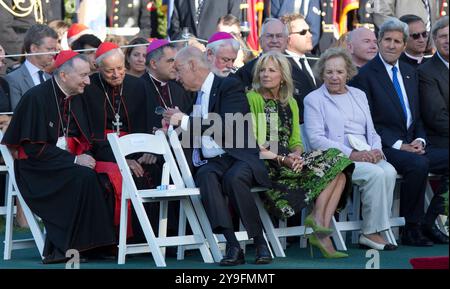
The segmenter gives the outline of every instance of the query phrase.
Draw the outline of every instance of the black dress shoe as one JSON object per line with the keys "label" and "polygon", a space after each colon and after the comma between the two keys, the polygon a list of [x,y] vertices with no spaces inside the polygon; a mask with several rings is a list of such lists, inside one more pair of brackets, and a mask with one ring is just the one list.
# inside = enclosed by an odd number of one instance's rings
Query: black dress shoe
{"label": "black dress shoe", "polygon": [[243,250],[239,247],[233,246],[229,246],[226,251],[226,255],[220,262],[220,266],[234,266],[238,265],[243,264],[245,263],[245,259]]}
{"label": "black dress shoe", "polygon": [[269,249],[267,245],[257,245],[256,248],[256,253],[255,264],[268,264],[272,262],[272,257]]}
{"label": "black dress shoe", "polygon": [[402,234],[402,244],[407,246],[428,247],[433,245],[433,242],[425,236],[423,235],[422,230],[418,227],[409,228],[405,227]]}
{"label": "black dress shoe", "polygon": [[431,240],[436,244],[449,244],[449,237],[437,228],[435,224],[434,224],[431,226],[424,225],[422,229],[424,235]]}

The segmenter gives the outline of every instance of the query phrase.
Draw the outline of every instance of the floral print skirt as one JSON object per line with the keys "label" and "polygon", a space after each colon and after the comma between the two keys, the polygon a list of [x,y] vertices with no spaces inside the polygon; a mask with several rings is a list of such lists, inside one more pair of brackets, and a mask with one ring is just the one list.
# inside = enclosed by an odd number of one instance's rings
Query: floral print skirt
{"label": "floral print skirt", "polygon": [[268,212],[272,215],[278,218],[288,218],[297,214],[305,207],[313,204],[322,191],[341,173],[345,174],[347,178],[345,188],[340,201],[339,206],[343,206],[347,197],[351,190],[351,175],[354,169],[354,165],[352,161],[337,149],[332,148],[325,151],[315,151],[308,153],[303,153],[304,163],[303,170],[297,173],[285,167],[280,167],[276,161],[265,161],[269,171],[269,177],[271,181],[272,187],[262,195],[262,199]]}

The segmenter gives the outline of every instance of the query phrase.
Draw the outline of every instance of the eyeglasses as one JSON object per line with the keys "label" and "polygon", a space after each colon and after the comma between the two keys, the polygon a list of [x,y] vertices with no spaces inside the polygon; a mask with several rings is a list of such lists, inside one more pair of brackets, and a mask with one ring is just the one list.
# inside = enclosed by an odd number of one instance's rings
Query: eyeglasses
{"label": "eyeglasses", "polygon": [[265,36],[263,37],[269,38],[267,39],[272,39],[279,40],[285,37],[285,35],[281,33],[276,34],[272,34],[268,33],[263,35]]}
{"label": "eyeglasses", "polygon": [[420,37],[421,35],[423,38],[427,38],[428,37],[428,33],[427,31],[423,31],[425,32],[417,33],[410,34],[410,38],[411,36],[414,40],[418,40]]}
{"label": "eyeglasses", "polygon": [[306,35],[307,32],[311,33],[311,29],[303,29],[303,30],[296,32],[292,32],[289,34],[298,34],[303,36]]}

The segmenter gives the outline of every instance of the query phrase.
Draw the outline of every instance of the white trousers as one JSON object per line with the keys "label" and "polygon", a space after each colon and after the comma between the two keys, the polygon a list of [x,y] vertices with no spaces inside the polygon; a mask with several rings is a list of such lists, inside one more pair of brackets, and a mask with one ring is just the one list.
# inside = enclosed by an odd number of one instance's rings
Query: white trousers
{"label": "white trousers", "polygon": [[375,164],[367,162],[355,162],[355,169],[352,176],[352,182],[359,187],[359,191],[361,195],[361,211],[363,221],[362,222],[362,234],[371,234],[387,230],[391,227],[389,222],[393,200],[393,194],[396,181],[397,172],[393,166],[385,160],[382,160]]}

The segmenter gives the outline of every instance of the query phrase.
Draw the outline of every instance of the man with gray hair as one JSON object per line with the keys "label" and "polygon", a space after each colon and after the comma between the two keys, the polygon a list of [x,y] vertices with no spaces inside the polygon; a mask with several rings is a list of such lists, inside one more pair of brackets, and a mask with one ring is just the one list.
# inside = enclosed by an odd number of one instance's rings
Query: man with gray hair
{"label": "man with gray hair", "polygon": [[[430,230],[422,225],[424,221],[424,200],[429,172],[448,176],[448,149],[435,148],[427,145],[427,139],[420,113],[419,100],[419,79],[415,69],[399,59],[406,46],[406,42],[409,36],[408,25],[395,18],[391,18],[381,25],[378,38],[379,54],[360,69],[359,73],[349,84],[361,89],[366,93],[376,130],[380,135],[382,141],[383,151],[387,159],[403,177],[401,188],[400,215],[405,217],[406,223],[402,235],[402,244],[413,246],[431,246],[435,243],[448,243],[437,230]],[[435,211],[437,206],[441,206],[442,202],[432,202],[427,211]]]}
{"label": "man with gray hair", "polygon": [[209,38],[208,43],[206,47],[206,57],[210,66],[211,71],[216,75],[220,77],[226,77],[235,70],[234,63],[237,57],[240,47],[239,43],[230,33],[224,32],[216,32]]}
{"label": "man with gray hair", "polygon": [[356,67],[359,69],[376,56],[378,52],[378,45],[376,37],[374,32],[368,28],[362,27],[357,28],[357,29],[350,31],[347,37],[347,49],[352,56],[352,60]]}
{"label": "man with gray hair", "polygon": [[[267,18],[262,25],[259,40],[262,51],[264,53],[271,51],[276,51],[281,53],[285,52],[287,45],[287,40],[289,33],[286,26],[278,19],[274,18]],[[246,90],[250,90],[252,88],[253,76],[253,68],[256,64],[258,57],[246,64],[237,71],[234,76],[241,80]]]}
{"label": "man with gray hair", "polygon": [[[89,118],[93,143],[92,154],[97,162],[95,169],[99,174],[102,185],[115,195],[114,223],[117,227],[120,222],[120,214],[121,186],[113,180],[121,177],[111,148],[107,138],[107,134],[113,132],[121,136],[130,133],[151,133],[154,126],[151,122],[150,115],[147,110],[149,95],[142,80],[133,76],[126,74],[124,54],[118,45],[110,42],[103,42],[96,50],[96,61],[99,72],[90,76],[91,85],[87,87],[83,96]],[[148,153],[138,157],[126,159],[138,188],[153,188],[152,174],[153,166],[157,159]],[[129,237],[132,232],[129,230]]]}
{"label": "man with gray hair", "polygon": [[[281,20],[273,18],[267,18],[263,24],[259,40],[263,53],[274,51],[282,53],[287,53],[286,50],[288,44],[289,30],[288,28]],[[293,56],[287,55],[292,68],[292,76],[294,84],[294,97],[299,107],[299,122],[303,124],[303,101],[304,97],[316,88],[313,82],[297,63]],[[239,69],[233,76],[241,80],[247,92],[252,89],[253,75],[253,69],[258,59],[257,57]]]}
{"label": "man with gray hair", "polygon": [[4,137],[2,143],[18,151],[18,158],[15,164],[17,184],[23,197],[31,210],[43,220],[46,231],[46,242],[43,254],[43,264],[67,262],[66,251],[70,249],[81,251],[116,243],[111,219],[94,169],[96,161],[87,153],[91,143],[87,116],[83,110],[81,94],[89,83],[89,63],[86,57],[72,51],[63,51],[56,57],[54,77],[29,90],[17,107]]}
{"label": "man with gray hair", "polygon": [[[247,231],[249,238],[253,238],[256,246],[256,264],[266,264],[271,262],[272,258],[263,234],[262,224],[254,198],[250,190],[253,185],[268,186],[268,175],[263,162],[260,158],[252,130],[251,121],[245,121],[245,116],[249,114],[249,105],[242,86],[239,81],[231,77],[223,78],[215,76],[211,71],[209,65],[201,51],[193,47],[186,47],[179,51],[175,59],[175,68],[177,72],[177,78],[188,91],[197,92],[197,96],[193,112],[191,116],[182,113],[176,109],[168,109],[164,115],[167,122],[193,134],[199,131],[202,135],[195,135],[191,138],[195,140],[192,157],[193,165],[198,168],[194,174],[196,183],[200,190],[203,203],[214,233],[224,234],[227,244],[226,254],[219,264],[223,266],[233,266],[245,263],[244,254],[235,235],[229,205],[232,205]],[[215,128],[211,124],[211,119],[216,128],[221,121],[221,133],[216,133],[212,136],[203,135],[206,131],[210,131]],[[241,120],[235,118],[241,115]],[[240,126],[243,131],[237,131]]]}
{"label": "man with gray hair", "polygon": [[11,109],[14,110],[22,97],[29,89],[50,79],[50,75],[45,72],[53,63],[54,54],[46,52],[56,52],[58,35],[55,31],[46,25],[38,24],[32,26],[27,32],[24,39],[23,47],[26,54],[41,53],[46,53],[48,54],[36,55],[27,55],[24,63],[17,69],[5,76],[5,80],[9,83],[10,91],[10,99]]}

